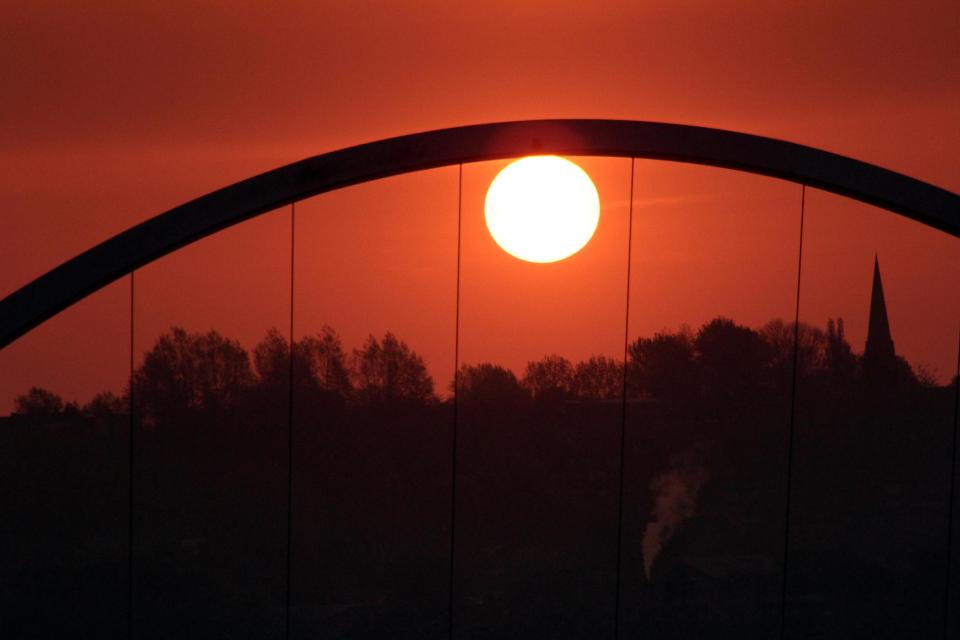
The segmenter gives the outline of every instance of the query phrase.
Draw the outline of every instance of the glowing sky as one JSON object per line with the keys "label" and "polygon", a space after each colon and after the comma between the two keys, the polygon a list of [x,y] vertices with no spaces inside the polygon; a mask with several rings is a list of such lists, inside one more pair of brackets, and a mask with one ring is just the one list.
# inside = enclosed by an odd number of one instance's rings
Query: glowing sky
{"label": "glowing sky", "polygon": [[[445,2],[414,13],[397,3],[158,3],[4,3],[0,31],[0,198],[0,297],[109,235],[219,186],[306,156],[373,139],[445,126],[510,119],[580,117],[662,120],[728,128],[797,141],[863,159],[960,192],[960,6],[955,2],[885,4],[865,13],[861,2],[803,3],[738,2],[721,8],[710,2],[539,3],[513,1],[474,6]],[[638,162],[637,201],[650,215],[634,227],[639,248],[634,334],[699,323],[720,312],[752,325],[792,313],[796,262],[796,187],[753,177],[722,176],[711,170]],[[822,325],[827,316],[844,315],[855,350],[861,350],[872,253],[879,250],[897,348],[947,374],[955,359],[960,259],[956,241],[869,212],[831,218],[829,212],[848,206],[821,195],[809,200],[821,208],[811,214],[802,317]],[[450,233],[444,207],[455,198],[455,175],[449,171],[346,192],[331,202],[389,219],[382,194],[405,193],[404,212],[416,208],[434,227],[404,225],[399,247],[422,248],[414,255],[375,243],[389,234],[385,227],[350,231],[351,219],[307,222],[310,208],[333,210],[333,203],[304,204],[304,233],[332,228],[360,235],[351,254],[336,240],[324,256],[301,250],[305,274],[355,258],[354,267],[327,281],[355,311],[333,311],[316,294],[303,310],[303,326],[326,321],[340,329],[349,348],[370,331],[394,329],[425,354],[441,387],[446,384],[448,347],[428,340],[448,328],[452,282],[430,270],[447,263],[450,249],[424,248]],[[621,259],[586,251],[564,268],[589,267],[585,275],[564,278],[500,264],[479,235],[464,243],[463,358],[512,358],[512,367],[565,340],[572,358],[595,351],[614,352],[623,332],[612,318],[623,312]],[[287,222],[278,214],[218,239],[143,273],[141,350],[172,321],[196,330],[217,326],[250,346],[269,324],[282,324]],[[96,386],[118,386],[126,361],[124,283],[120,283],[0,355],[0,415],[6,413],[8,397],[35,381],[83,401]],[[593,243],[613,249],[624,241],[625,163],[595,159],[603,216]],[[403,309],[377,312],[375,300],[394,295],[391,279],[434,299],[429,327]],[[230,295],[186,291],[194,263],[208,266],[197,285],[240,272]],[[575,307],[586,296],[593,306],[552,321],[546,334],[539,313]],[[565,292],[540,305],[526,293],[554,291],[543,279],[567,282]],[[478,194],[496,168],[479,166],[464,175]],[[266,310],[238,314],[253,281]],[[73,377],[57,374],[56,358],[73,363]],[[496,290],[492,274],[509,277],[510,290]],[[376,269],[393,273],[377,288]],[[871,229],[854,235],[855,222]],[[598,289],[599,274],[612,274]]]}

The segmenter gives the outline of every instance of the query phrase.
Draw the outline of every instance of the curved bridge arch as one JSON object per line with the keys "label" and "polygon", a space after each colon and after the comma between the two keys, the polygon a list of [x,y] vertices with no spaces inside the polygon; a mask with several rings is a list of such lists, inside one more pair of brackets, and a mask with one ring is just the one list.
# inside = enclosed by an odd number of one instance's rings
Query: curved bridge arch
{"label": "curved bridge arch", "polygon": [[111,238],[51,270],[0,301],[0,349],[79,300],[136,269],[190,243],[259,214],[328,191],[389,176],[456,164],[536,154],[632,157],[717,166],[797,182],[875,205],[960,237],[960,195],[880,167],[810,147],[743,133],[678,124],[609,120],[537,120],[475,125],[425,132],[355,146],[308,158],[230,185],[158,215]]}

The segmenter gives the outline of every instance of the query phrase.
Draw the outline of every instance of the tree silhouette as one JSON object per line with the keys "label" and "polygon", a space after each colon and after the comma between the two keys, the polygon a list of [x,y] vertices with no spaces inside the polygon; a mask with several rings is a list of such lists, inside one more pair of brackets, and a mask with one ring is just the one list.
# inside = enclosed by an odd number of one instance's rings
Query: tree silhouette
{"label": "tree silhouette", "polygon": [[46,389],[38,387],[31,387],[27,393],[17,396],[14,401],[14,412],[19,415],[39,418],[56,416],[64,411],[64,401],[60,396]]}
{"label": "tree silhouette", "polygon": [[836,384],[844,380],[849,384],[857,374],[857,359],[844,335],[844,324],[842,316],[835,321],[830,317],[827,322],[825,358],[825,366]]}
{"label": "tree silhouette", "polygon": [[[255,347],[253,353],[254,368],[262,386],[268,389],[286,388],[290,375],[290,356],[289,343],[276,328],[270,328],[266,335]],[[295,371],[294,377],[299,378],[299,372]]]}
{"label": "tree silhouette", "polygon": [[[319,333],[305,337],[294,345],[295,366],[298,360],[302,362],[310,377],[320,389],[337,393],[344,397],[349,397],[353,391],[350,381],[350,375],[341,341],[338,335],[331,327],[324,325]],[[419,363],[425,375],[426,370],[421,359]],[[430,382],[430,391],[432,394],[432,382]]]}
{"label": "tree silhouette", "polygon": [[647,397],[661,399],[674,399],[684,397],[696,387],[697,379],[692,340],[687,331],[674,334],[657,333],[651,338],[639,338],[628,346],[628,391],[631,396]]}
{"label": "tree silhouette", "polygon": [[762,388],[769,362],[770,347],[759,333],[747,327],[736,324],[728,318],[719,317],[702,326],[693,342],[697,361],[700,365],[703,385],[702,390],[711,396],[747,402]]}
{"label": "tree silhouette", "polygon": [[129,396],[118,396],[111,392],[107,391],[96,394],[82,409],[82,413],[96,418],[127,413],[129,409]]}
{"label": "tree silhouette", "polygon": [[[324,325],[319,333],[294,342],[293,359],[293,381],[298,395],[304,392],[315,391],[334,392],[346,398],[350,396],[352,391],[346,359],[340,338],[331,327]],[[254,349],[254,365],[262,386],[268,389],[286,388],[291,368],[289,342],[273,327]]]}
{"label": "tree silhouette", "polygon": [[433,393],[433,381],[427,370],[422,358],[388,331],[380,342],[371,334],[362,349],[355,349],[352,358],[352,374],[356,382],[356,391],[362,401],[369,403],[408,403],[412,402],[431,403],[436,399]]}
{"label": "tree silhouette", "polygon": [[574,370],[569,360],[553,353],[537,361],[528,362],[521,384],[530,392],[534,399],[539,400],[569,396],[573,380]]}
{"label": "tree silhouette", "polygon": [[772,375],[781,393],[789,393],[794,379],[794,352],[796,344],[796,377],[801,378],[811,378],[821,374],[826,367],[827,338],[822,330],[804,323],[785,323],[779,318],[767,323],[760,331],[760,335],[766,342],[768,347],[767,358]]}
{"label": "tree silhouette", "polygon": [[462,365],[457,376],[458,394],[458,401],[466,404],[479,403],[510,405],[515,405],[529,399],[529,395],[512,372],[500,366],[489,363],[483,363],[478,365]]}
{"label": "tree silhouette", "polygon": [[592,356],[588,360],[579,362],[575,368],[572,381],[572,391],[575,396],[585,399],[598,400],[609,400],[622,397],[624,381],[623,365],[620,361],[602,356]]}
{"label": "tree silhouette", "polygon": [[186,332],[183,328],[175,327],[160,336],[133,375],[134,395],[138,416],[147,423],[160,421],[167,416],[175,416],[186,410],[222,410],[236,408],[255,382],[247,353],[238,342],[225,338],[213,330],[205,334]]}

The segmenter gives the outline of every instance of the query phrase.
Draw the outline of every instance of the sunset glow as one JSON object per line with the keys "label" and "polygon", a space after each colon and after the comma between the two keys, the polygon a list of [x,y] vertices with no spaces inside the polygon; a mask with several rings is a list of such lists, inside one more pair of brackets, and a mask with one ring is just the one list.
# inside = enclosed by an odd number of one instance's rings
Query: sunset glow
{"label": "sunset glow", "polygon": [[165,2],[6,2],[0,45],[0,477],[0,638],[398,638],[757,638],[960,638],[960,46],[960,2],[832,2],[436,2]]}
{"label": "sunset glow", "polygon": [[549,263],[562,260],[576,253],[590,241],[599,221],[599,196],[593,182],[587,173],[573,162],[556,156],[535,156],[516,160],[502,170],[493,180],[486,195],[485,216],[488,229],[498,245],[511,255],[528,262]]}

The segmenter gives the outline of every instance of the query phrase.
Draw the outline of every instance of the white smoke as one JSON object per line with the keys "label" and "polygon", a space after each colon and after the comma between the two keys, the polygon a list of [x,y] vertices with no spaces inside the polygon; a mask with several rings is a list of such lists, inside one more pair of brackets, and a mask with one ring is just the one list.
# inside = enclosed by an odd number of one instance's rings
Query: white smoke
{"label": "white smoke", "polygon": [[650,580],[652,566],[663,546],[673,535],[682,523],[696,514],[696,506],[699,492],[707,476],[706,472],[700,465],[694,466],[688,463],[680,465],[658,476],[652,480],[650,488],[656,495],[652,518],[645,528],[642,544],[645,575]]}

